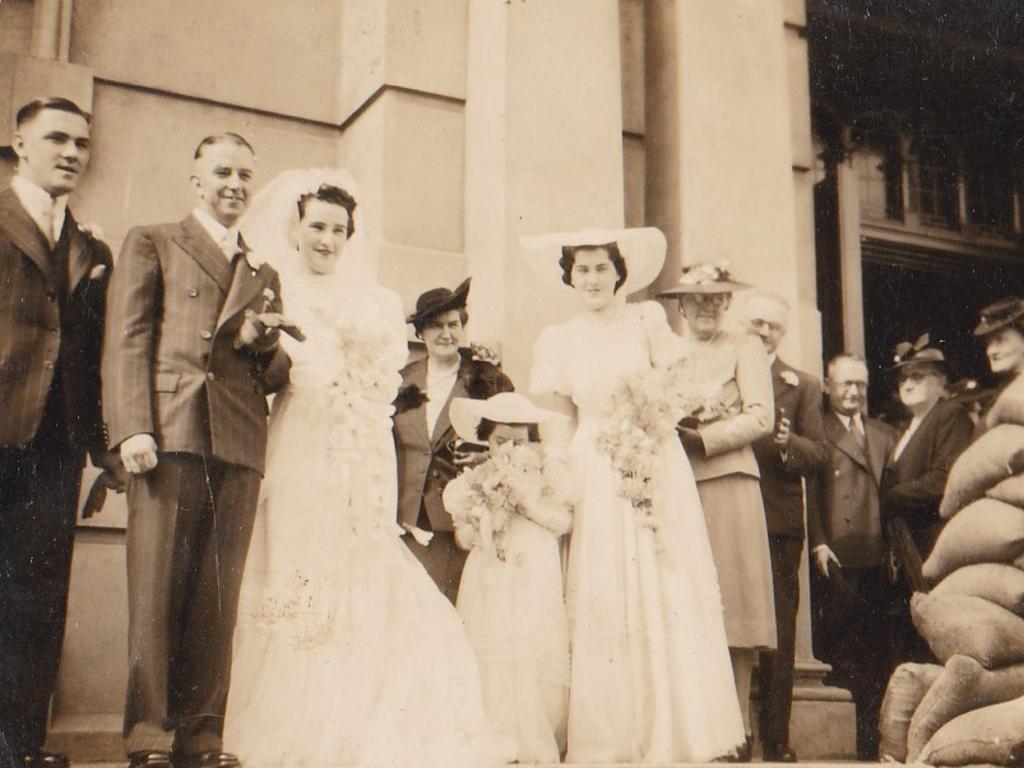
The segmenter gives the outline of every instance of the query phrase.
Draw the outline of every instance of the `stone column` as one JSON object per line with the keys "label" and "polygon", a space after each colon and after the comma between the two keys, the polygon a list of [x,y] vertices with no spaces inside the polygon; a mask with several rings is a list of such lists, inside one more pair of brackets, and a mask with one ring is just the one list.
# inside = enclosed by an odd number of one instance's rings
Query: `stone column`
{"label": "stone column", "polygon": [[622,116],[619,52],[619,12],[617,0],[570,0],[499,3],[492,0],[471,0],[466,116],[466,241],[469,270],[476,282],[473,313],[474,334],[503,338],[505,367],[522,391],[527,387],[533,343],[541,329],[578,311],[574,300],[562,290],[539,283],[521,260],[517,238],[522,235],[595,226],[621,227],[623,220]]}
{"label": "stone column", "polygon": [[[663,228],[669,241],[670,256],[658,284],[674,283],[683,264],[728,257],[739,279],[774,290],[789,298],[795,310],[781,356],[798,366],[818,374],[821,369],[820,321],[816,310],[813,221],[813,151],[811,142],[806,44],[800,36],[804,4],[798,0],[736,0],[730,3],[709,3],[698,0],[653,0],[646,5],[646,216],[648,224]],[[801,575],[801,612],[798,623],[797,672],[791,740],[802,759],[852,755],[853,713],[847,692],[822,686],[821,679],[829,669],[812,658],[806,566]],[[734,304],[732,322],[743,296]]]}

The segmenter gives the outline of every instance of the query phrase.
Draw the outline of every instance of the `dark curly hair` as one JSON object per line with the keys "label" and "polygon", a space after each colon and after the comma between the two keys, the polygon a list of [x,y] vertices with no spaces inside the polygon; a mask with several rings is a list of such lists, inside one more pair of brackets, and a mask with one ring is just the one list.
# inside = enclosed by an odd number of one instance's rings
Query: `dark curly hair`
{"label": "dark curly hair", "polygon": [[627,266],[616,241],[603,244],[587,245],[567,245],[562,247],[562,254],[559,260],[559,265],[562,270],[562,282],[569,286],[573,286],[572,275],[577,253],[581,251],[604,250],[607,254],[618,276],[614,289],[616,293],[625,282],[628,274]]}
{"label": "dark curly hair", "polygon": [[306,207],[309,201],[314,199],[344,208],[348,213],[348,219],[346,239],[351,238],[355,231],[354,220],[353,216],[357,203],[354,197],[344,189],[328,184],[321,184],[319,188],[314,192],[307,193],[300,196],[297,201],[298,211],[300,222],[305,215]]}
{"label": "dark curly hair", "polygon": [[[477,439],[486,442],[494,431],[499,423],[486,418],[482,418],[477,427]],[[540,442],[539,430],[536,423],[525,424],[528,428],[528,438],[529,442]]]}

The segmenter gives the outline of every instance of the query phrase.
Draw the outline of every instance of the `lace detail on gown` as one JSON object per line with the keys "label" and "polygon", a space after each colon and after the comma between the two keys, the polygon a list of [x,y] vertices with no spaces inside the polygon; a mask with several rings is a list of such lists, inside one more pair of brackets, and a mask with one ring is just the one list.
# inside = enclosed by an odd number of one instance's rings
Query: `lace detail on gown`
{"label": "lace detail on gown", "polygon": [[404,321],[398,296],[380,287],[345,289],[329,278],[294,276],[283,288],[287,312],[307,333],[304,344],[284,339],[293,362],[290,387],[276,397],[271,418],[267,469],[243,583],[231,686],[225,725],[225,745],[252,768],[279,766],[357,766],[481,768],[483,713],[476,662],[455,611],[401,541],[395,520],[397,477],[390,414],[407,351]]}

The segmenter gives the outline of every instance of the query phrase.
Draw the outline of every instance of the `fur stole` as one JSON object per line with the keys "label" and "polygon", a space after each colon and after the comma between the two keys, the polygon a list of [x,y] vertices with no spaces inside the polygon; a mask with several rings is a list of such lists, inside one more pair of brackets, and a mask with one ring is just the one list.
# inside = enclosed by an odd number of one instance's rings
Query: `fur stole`
{"label": "fur stole", "polygon": [[[470,399],[486,399],[500,392],[512,390],[511,384],[501,370],[491,363],[473,358],[470,349],[460,349],[461,359],[458,376]],[[428,400],[428,395],[414,383],[400,388],[393,403],[396,415],[423,406]]]}

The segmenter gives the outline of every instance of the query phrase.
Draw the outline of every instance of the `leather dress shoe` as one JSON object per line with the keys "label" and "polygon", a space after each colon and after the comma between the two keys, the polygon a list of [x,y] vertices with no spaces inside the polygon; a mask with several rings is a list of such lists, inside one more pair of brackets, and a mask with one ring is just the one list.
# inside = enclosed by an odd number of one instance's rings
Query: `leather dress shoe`
{"label": "leather dress shoe", "polygon": [[25,754],[23,758],[23,764],[24,768],[69,768],[70,762],[67,756],[61,753],[54,753],[40,750]]}
{"label": "leather dress shoe", "polygon": [[204,753],[175,756],[174,761],[175,768],[241,768],[241,763],[238,757],[234,754],[222,752],[204,752]]}
{"label": "leather dress shoe", "polygon": [[161,750],[142,750],[129,753],[129,757],[128,768],[173,768],[170,752]]}
{"label": "leather dress shoe", "polygon": [[793,763],[798,762],[797,755],[791,746],[787,744],[765,744],[762,749],[764,762],[787,763]]}

